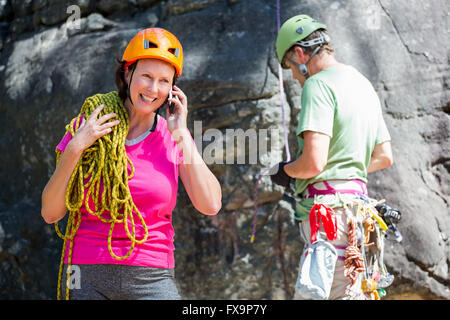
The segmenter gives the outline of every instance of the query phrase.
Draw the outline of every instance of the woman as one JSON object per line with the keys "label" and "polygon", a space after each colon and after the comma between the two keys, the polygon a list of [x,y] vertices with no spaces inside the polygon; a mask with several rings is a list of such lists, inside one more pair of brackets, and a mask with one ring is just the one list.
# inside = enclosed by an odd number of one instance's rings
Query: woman
{"label": "woman", "polygon": [[[63,255],[67,278],[62,284],[72,299],[180,299],[174,280],[173,229],[170,217],[175,206],[179,176],[195,208],[203,214],[212,215],[217,214],[221,207],[221,189],[218,181],[203,161],[187,128],[187,97],[174,83],[182,73],[183,55],[181,44],[173,34],[161,28],[150,28],[141,31],[130,41],[116,72],[116,84],[119,91],[87,98],[79,117],[66,127],[67,133],[57,147],[58,158],[57,167],[42,193],[42,216],[47,223],[55,223],[64,217],[68,209],[70,213],[65,237],[57,233],[64,238]],[[81,284],[75,288],[70,288],[69,281],[71,263],[79,267]],[[166,108],[167,120],[157,114],[161,106]],[[58,283],[58,299],[61,292]],[[115,143],[117,147],[107,147]]]}

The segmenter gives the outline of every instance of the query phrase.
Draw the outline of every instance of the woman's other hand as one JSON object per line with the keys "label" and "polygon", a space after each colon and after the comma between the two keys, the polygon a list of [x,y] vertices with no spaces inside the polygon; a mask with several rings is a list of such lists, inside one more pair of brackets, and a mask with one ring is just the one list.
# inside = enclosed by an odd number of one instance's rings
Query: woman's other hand
{"label": "woman's other hand", "polygon": [[90,147],[96,140],[107,134],[111,132],[113,127],[119,124],[121,120],[117,120],[108,122],[107,121],[117,116],[115,113],[111,113],[104,115],[99,118],[98,117],[101,111],[105,106],[102,104],[94,110],[88,120],[83,119],[83,120],[78,130],[75,134],[73,138],[69,143],[71,147],[78,151],[83,151]]}

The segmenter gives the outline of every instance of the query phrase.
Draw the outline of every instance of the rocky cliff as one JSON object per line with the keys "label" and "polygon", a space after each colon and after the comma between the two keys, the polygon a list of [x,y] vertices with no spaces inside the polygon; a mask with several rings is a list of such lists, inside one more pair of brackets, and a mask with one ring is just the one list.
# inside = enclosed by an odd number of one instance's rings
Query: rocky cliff
{"label": "rocky cliff", "polygon": [[[79,110],[85,98],[96,93],[114,90],[115,57],[120,57],[127,43],[138,30],[153,26],[165,27],[179,37],[185,52],[185,67],[179,85],[189,97],[189,124],[200,149],[205,152],[213,137],[226,145],[228,129],[282,129],[281,105],[278,68],[273,49],[276,32],[277,13],[275,0],[111,0],[0,0],[0,299],[54,299],[61,244],[51,225],[46,225],[40,216],[40,195],[55,166],[55,147],[64,132],[64,126]],[[397,277],[386,298],[409,291],[423,298],[449,298],[450,230],[449,208],[450,154],[449,56],[448,1],[343,0],[281,1],[281,22],[295,14],[307,13],[328,25],[338,61],[356,66],[373,83],[381,100],[386,122],[391,133],[395,164],[389,169],[369,175],[371,197],[385,199],[391,206],[400,208],[404,216],[399,226],[404,238],[401,244],[388,242],[386,246],[386,261],[389,271]],[[216,161],[210,165],[223,186],[223,208],[217,217],[206,217],[195,211],[182,187],[174,214],[177,283],[183,297],[193,299],[288,299],[292,297],[302,244],[299,239],[296,224],[290,218],[291,206],[288,201],[280,201],[283,191],[272,185],[267,175],[260,181],[258,191],[258,220],[255,243],[249,242],[252,229],[255,181],[261,168],[285,158],[282,135],[256,138],[279,140],[267,154],[259,155],[257,163],[249,164],[250,146],[237,148],[237,154],[213,155]],[[292,156],[297,150],[294,130],[300,108],[301,87],[285,72],[283,76],[286,96],[284,101]],[[202,120],[202,127],[195,130],[194,121]],[[248,156],[241,164],[237,160],[239,154]],[[201,134],[212,128],[209,139]]]}

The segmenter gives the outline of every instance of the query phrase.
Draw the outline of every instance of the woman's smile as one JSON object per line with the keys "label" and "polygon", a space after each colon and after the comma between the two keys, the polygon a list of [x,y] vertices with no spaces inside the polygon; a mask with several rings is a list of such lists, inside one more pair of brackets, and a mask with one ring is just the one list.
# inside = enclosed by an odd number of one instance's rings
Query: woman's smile
{"label": "woman's smile", "polygon": [[168,95],[171,88],[175,70],[172,65],[164,61],[149,58],[147,59],[141,59],[131,74],[127,74],[128,81],[131,81],[130,90],[130,100],[131,104],[130,109],[134,109],[135,112],[147,115],[155,111],[162,106]]}
{"label": "woman's smile", "polygon": [[146,103],[150,104],[157,100],[157,97],[155,98],[142,94],[140,94],[140,97],[143,102]]}

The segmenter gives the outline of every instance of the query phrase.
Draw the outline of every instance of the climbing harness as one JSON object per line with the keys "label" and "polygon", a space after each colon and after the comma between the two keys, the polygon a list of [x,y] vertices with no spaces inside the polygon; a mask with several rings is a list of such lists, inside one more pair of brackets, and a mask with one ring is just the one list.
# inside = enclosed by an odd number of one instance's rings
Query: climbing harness
{"label": "climbing harness", "polygon": [[337,193],[344,194],[362,194],[367,195],[367,190],[366,183],[360,180],[356,179],[350,180],[328,180],[320,181],[313,183],[309,184],[303,192],[302,195],[305,198],[310,198],[315,196],[333,194]]}
{"label": "climbing harness", "polygon": [[[386,295],[386,288],[393,283],[394,276],[388,273],[384,261],[384,243],[388,229],[382,215],[375,208],[385,200],[377,201],[364,195],[345,194],[337,193],[328,195],[316,195],[310,199],[314,202],[309,213],[309,222],[311,230],[311,236],[305,244],[304,253],[301,258],[296,287],[296,294],[305,299],[327,299],[327,290],[330,277],[334,269],[330,267],[326,267],[327,261],[334,261],[334,250],[337,254],[337,260],[343,260],[345,269],[344,274],[349,280],[349,285],[346,290],[347,294],[358,294],[358,285],[367,299],[380,299]],[[345,246],[332,244],[335,227],[333,207],[340,207],[347,208],[347,233],[349,245]],[[323,225],[327,240],[317,237],[320,226],[320,221]],[[314,254],[315,262],[305,260],[309,254]],[[316,272],[310,271],[311,265],[322,265],[321,269],[315,266]],[[300,223],[300,234],[306,240],[302,225]],[[335,248],[331,249],[322,244],[324,241]],[[319,280],[319,284],[313,283]],[[319,250],[316,254],[315,250]]]}
{"label": "climbing harness", "polygon": [[[67,241],[69,245],[66,290],[66,300],[69,300],[69,278],[71,271],[71,266],[74,238],[81,221],[81,207],[84,206],[88,213],[96,216],[102,221],[110,224],[107,246],[112,257],[118,260],[124,260],[130,256],[136,244],[144,243],[148,236],[148,229],[142,216],[132,199],[128,185],[128,180],[134,176],[134,166],[126,154],[125,141],[129,125],[129,120],[127,112],[116,91],[105,94],[97,94],[86,99],[78,116],[73,119],[66,127],[66,131],[73,136],[79,129],[83,116],[87,119],[100,104],[105,105],[98,117],[110,113],[116,113],[120,121],[119,125],[113,127],[110,133],[100,138],[84,151],[72,174],[66,191],[65,202],[69,215],[64,236],[60,231],[58,223],[54,223],[57,235],[64,240],[58,277],[57,298],[60,299],[61,281],[64,259],[66,254]],[[123,256],[117,256],[112,249],[112,236],[114,228],[117,223],[123,223],[128,237],[131,242],[129,251]],[[145,233],[142,239],[137,239],[134,214],[139,218]],[[57,164],[62,153],[57,149]],[[128,165],[131,170],[128,174]]]}

